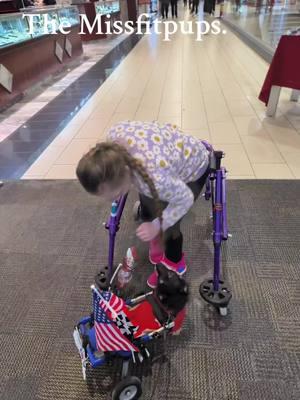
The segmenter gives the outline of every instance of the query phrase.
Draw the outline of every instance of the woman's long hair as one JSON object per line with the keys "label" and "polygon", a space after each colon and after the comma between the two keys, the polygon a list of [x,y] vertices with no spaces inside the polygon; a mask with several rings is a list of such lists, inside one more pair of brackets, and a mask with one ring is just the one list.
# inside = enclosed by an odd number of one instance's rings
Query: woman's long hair
{"label": "woman's long hair", "polygon": [[115,185],[120,184],[125,176],[127,166],[132,173],[135,172],[139,175],[148,186],[152,197],[154,201],[156,214],[160,221],[162,227],[162,209],[155,185],[141,161],[137,160],[128,152],[126,148],[121,145],[114,142],[103,142],[98,144],[82,157],[78,164],[76,171],[76,174],[81,184],[89,193],[96,194],[100,185],[106,183],[110,183]]}

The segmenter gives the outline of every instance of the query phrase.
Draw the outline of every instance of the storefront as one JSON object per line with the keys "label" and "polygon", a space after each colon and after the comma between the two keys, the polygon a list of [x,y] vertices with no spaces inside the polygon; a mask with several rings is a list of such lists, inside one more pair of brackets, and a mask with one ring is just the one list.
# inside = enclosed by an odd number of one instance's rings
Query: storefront
{"label": "storefront", "polygon": [[231,0],[224,3],[223,10],[223,19],[233,26],[237,30],[242,34],[245,34],[249,40],[253,37],[256,41],[267,49],[269,48],[272,53],[276,48],[281,36],[300,28],[300,0],[251,0],[247,1],[239,0]]}
{"label": "storefront", "polygon": [[[82,24],[84,35],[82,35],[82,40],[85,41],[96,40],[103,39],[107,37],[106,32],[106,27],[105,22],[109,20],[112,25],[115,21],[120,20],[120,4],[119,0],[107,0],[109,1],[85,2],[81,2],[77,5],[79,10],[81,22]],[[97,24],[95,24],[92,30],[88,27],[86,23],[82,23],[83,15],[88,22],[90,27],[93,27],[94,21],[98,18],[100,18],[100,33]]]}
{"label": "storefront", "polygon": [[152,20],[154,18],[158,11],[159,4],[158,0],[137,0],[138,2],[138,14],[140,15],[144,13],[148,14],[149,15],[149,19]]}
{"label": "storefront", "polygon": [[[81,35],[79,35],[80,25],[78,10],[76,6],[71,6],[67,7],[49,7],[25,9],[20,12],[1,14],[0,17],[0,109],[11,103],[21,97],[24,91],[47,76],[61,70],[75,58],[82,54],[82,48]],[[60,31],[58,27],[64,27],[64,32]],[[27,16],[22,16],[24,11]]]}
{"label": "storefront", "polygon": [[[136,0],[113,0],[90,2],[79,0],[72,0],[77,4],[69,5],[71,0],[56,0],[57,5],[51,6],[44,6],[42,0],[35,0],[34,6],[24,8],[24,4],[30,0],[0,0],[0,110],[2,110],[22,97],[24,92],[37,83],[41,82],[44,78],[66,69],[74,59],[83,53],[82,42],[107,38],[105,21],[109,21],[112,25],[115,20],[121,20],[121,2],[126,20],[130,17],[127,11],[129,3],[133,2],[136,6]],[[94,24],[98,17],[101,24]]]}

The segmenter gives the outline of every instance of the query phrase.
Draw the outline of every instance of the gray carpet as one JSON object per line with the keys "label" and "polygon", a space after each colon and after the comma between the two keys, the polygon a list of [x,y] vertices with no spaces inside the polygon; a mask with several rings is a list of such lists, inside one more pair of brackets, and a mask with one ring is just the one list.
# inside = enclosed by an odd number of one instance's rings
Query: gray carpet
{"label": "gray carpet", "polygon": [[[223,320],[199,298],[198,285],[212,273],[212,247],[210,235],[209,204],[200,199],[183,222],[185,249],[189,266],[188,277],[192,294],[189,305],[189,313],[181,336],[156,341],[151,347],[157,358],[150,369],[149,364],[138,368],[136,373],[143,376],[143,400],[174,400],[300,400],[300,286],[299,273],[300,211],[299,207],[300,181],[249,181],[228,182],[228,207],[229,223],[233,238],[225,244],[223,254],[225,275],[233,290],[229,315]],[[87,384],[82,380],[80,360],[72,340],[72,329],[75,323],[90,310],[90,286],[99,266],[107,261],[107,234],[102,225],[108,213],[108,207],[82,191],[76,182],[38,181],[10,182],[0,189],[0,305],[0,400],[64,400],[109,399],[112,387],[118,379],[119,365],[115,364],[101,368],[89,375]],[[141,261],[129,291],[141,291],[143,287],[138,285],[151,271],[145,246],[138,243],[134,235],[135,225],[131,215],[133,195],[126,208],[118,238],[116,256],[119,261],[129,245],[139,245]]]}

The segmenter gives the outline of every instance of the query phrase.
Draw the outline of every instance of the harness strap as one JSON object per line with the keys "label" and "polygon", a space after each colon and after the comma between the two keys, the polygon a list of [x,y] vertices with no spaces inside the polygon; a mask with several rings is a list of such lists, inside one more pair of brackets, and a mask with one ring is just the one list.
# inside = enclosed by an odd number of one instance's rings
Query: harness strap
{"label": "harness strap", "polygon": [[162,326],[174,318],[173,314],[164,306],[160,300],[157,295],[157,291],[155,290],[148,300],[152,306],[155,317],[156,317]]}

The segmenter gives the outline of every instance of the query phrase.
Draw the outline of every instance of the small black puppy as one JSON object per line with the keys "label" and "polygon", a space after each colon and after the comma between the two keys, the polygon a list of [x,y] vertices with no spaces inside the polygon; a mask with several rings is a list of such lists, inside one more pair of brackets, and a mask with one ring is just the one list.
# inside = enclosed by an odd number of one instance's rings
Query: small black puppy
{"label": "small black puppy", "polygon": [[189,293],[188,285],[184,278],[183,278],[174,272],[169,270],[162,264],[157,264],[156,269],[158,273],[158,285],[155,290],[155,294],[165,309],[171,313],[173,317],[176,317],[179,312],[184,309],[188,301]]}

